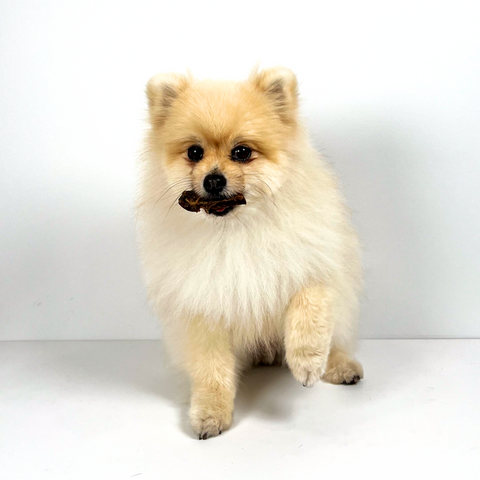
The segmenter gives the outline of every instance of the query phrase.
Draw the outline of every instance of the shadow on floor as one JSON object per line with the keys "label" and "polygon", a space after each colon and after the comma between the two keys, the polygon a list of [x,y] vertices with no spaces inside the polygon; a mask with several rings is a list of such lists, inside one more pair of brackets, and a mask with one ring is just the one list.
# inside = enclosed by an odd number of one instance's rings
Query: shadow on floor
{"label": "shadow on floor", "polygon": [[[72,378],[79,379],[84,387],[112,395],[130,393],[134,390],[140,393],[154,396],[178,408],[178,422],[181,429],[188,437],[193,435],[188,421],[189,387],[187,378],[170,366],[159,341],[72,342],[43,342],[33,351],[29,349],[29,354],[36,357],[30,359],[39,369],[48,370],[50,375],[56,379],[60,376],[64,379]],[[293,379],[288,369],[276,366],[261,366],[246,372],[240,380],[237,394],[234,425],[238,425],[246,417],[254,416],[281,422],[291,417],[294,407],[295,399],[303,390]]]}

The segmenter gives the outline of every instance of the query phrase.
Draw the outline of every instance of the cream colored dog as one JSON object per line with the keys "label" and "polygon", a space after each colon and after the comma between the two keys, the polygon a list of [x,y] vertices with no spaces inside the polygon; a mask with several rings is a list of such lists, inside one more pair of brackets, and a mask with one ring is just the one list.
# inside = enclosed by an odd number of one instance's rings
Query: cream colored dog
{"label": "cream colored dog", "polygon": [[[154,76],[147,85],[150,122],[145,154],[142,159],[141,196],[138,205],[138,226],[141,252],[150,299],[163,324],[164,340],[175,362],[188,373],[191,381],[191,425],[200,439],[218,435],[231,425],[237,381],[241,370],[255,363],[287,363],[294,377],[305,386],[311,387],[320,379],[337,384],[353,384],[363,377],[362,366],[352,358],[361,275],[357,238],[350,221],[350,216],[331,169],[315,151],[298,119],[296,77],[284,67],[255,72],[246,82],[200,81],[190,77],[172,74]],[[193,190],[206,201],[244,194],[246,205],[232,206],[210,213],[185,211],[177,202],[184,190]]]}

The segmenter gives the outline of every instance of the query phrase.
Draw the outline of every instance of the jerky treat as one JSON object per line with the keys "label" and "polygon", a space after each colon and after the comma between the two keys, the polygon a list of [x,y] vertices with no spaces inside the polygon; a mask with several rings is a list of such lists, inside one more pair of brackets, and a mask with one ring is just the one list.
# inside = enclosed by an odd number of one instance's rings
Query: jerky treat
{"label": "jerky treat", "polygon": [[179,205],[187,211],[198,212],[202,209],[204,209],[206,213],[220,213],[231,207],[238,205],[245,205],[246,203],[245,197],[240,193],[228,198],[216,200],[210,200],[202,198],[195,191],[189,190],[191,191],[184,191],[178,201]]}

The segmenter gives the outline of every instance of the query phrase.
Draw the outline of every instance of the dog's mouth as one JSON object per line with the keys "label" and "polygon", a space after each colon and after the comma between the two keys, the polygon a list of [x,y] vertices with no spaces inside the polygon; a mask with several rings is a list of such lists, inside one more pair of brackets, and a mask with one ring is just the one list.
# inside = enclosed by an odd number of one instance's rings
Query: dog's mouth
{"label": "dog's mouth", "polygon": [[235,208],[237,207],[235,206],[230,206],[226,207],[221,207],[216,210],[213,210],[209,213],[216,216],[224,216],[226,215]]}
{"label": "dog's mouth", "polygon": [[226,197],[221,196],[204,198],[199,195],[193,190],[188,191],[184,191],[178,201],[181,207],[188,211],[194,212],[198,212],[202,209],[208,214],[219,216],[225,216],[235,208],[240,205],[245,205],[246,203],[245,197],[241,193]]}

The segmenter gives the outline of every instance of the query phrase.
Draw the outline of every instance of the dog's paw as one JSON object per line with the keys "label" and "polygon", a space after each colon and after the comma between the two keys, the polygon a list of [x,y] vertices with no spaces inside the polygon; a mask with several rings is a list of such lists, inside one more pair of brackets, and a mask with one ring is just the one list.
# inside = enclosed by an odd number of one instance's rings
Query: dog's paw
{"label": "dog's paw", "polygon": [[297,349],[289,355],[287,351],[287,363],[295,379],[302,383],[303,386],[310,388],[314,386],[324,374],[327,366],[327,355],[305,349]]}
{"label": "dog's paw", "polygon": [[352,385],[358,383],[363,378],[364,374],[362,366],[359,362],[350,358],[345,355],[335,357],[334,361],[329,361],[326,371],[321,380],[334,384]]}
{"label": "dog's paw", "polygon": [[195,434],[201,441],[219,435],[231,426],[233,414],[232,409],[217,405],[208,405],[192,405],[190,412],[190,422]]}

